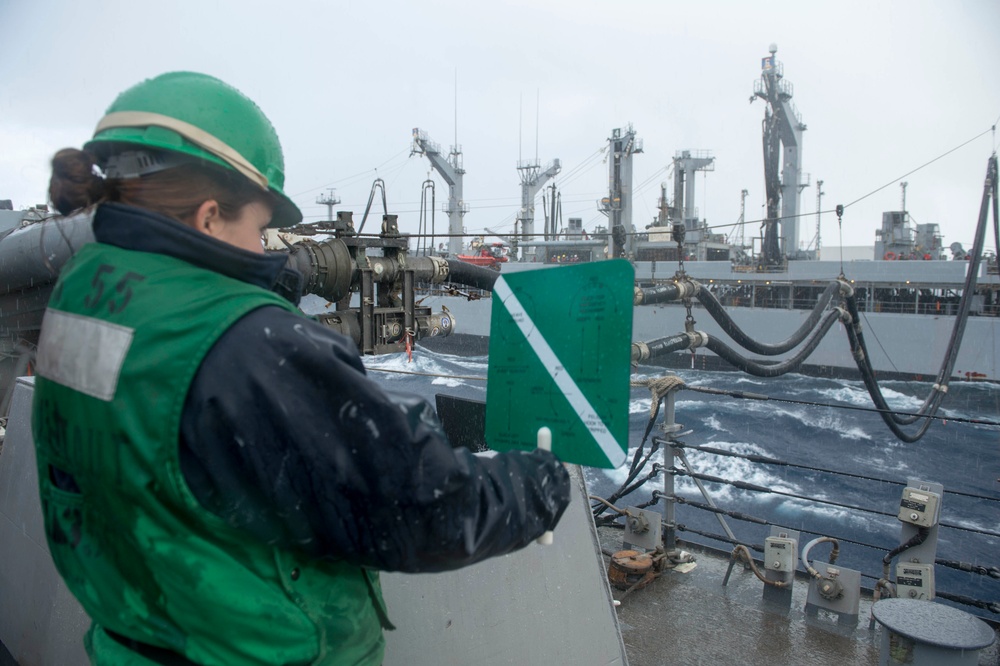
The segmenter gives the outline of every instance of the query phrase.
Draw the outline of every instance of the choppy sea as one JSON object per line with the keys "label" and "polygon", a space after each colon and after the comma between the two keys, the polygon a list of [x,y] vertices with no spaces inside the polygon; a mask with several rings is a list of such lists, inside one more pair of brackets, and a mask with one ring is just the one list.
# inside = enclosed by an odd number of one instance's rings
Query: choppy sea
{"label": "choppy sea", "polygon": [[[939,414],[949,420],[936,421],[921,440],[910,445],[897,440],[875,412],[844,410],[842,406],[871,407],[871,401],[861,381],[791,375],[763,380],[733,372],[677,371],[641,365],[634,374],[635,379],[675,374],[688,386],[744,391],[771,396],[772,400],[760,402],[681,390],[676,399],[676,421],[684,425],[683,443],[770,457],[809,467],[828,469],[905,484],[910,479],[940,483],[945,489],[940,520],[964,529],[941,526],[936,557],[988,567],[1000,567],[1000,428],[959,422],[952,419],[1000,420],[1000,385],[965,382],[952,383]],[[894,518],[901,497],[901,485],[743,460],[690,450],[687,455],[695,472],[747,482],[781,491],[787,495],[765,494],[716,483],[706,483],[713,500],[722,508],[742,512],[802,532],[800,545],[817,536],[832,536],[865,544],[841,543],[838,565],[862,571],[864,585],[870,587],[881,573],[883,555],[899,543],[900,523]],[[487,356],[452,356],[416,347],[411,361],[403,354],[364,358],[370,375],[388,388],[419,394],[433,402],[435,393],[485,401]],[[989,602],[1000,602],[1000,580],[937,566],[937,589]],[[881,383],[891,407],[906,412],[917,412],[931,387],[927,383],[892,381]],[[650,417],[651,396],[646,388],[632,388],[630,404],[630,463]],[[606,497],[619,487],[628,473],[628,463],[617,470],[585,468],[589,493]],[[677,522],[701,532],[724,534],[715,515],[681,504],[677,509]],[[770,528],[729,518],[728,523],[740,542],[762,544]],[[617,504],[629,507],[649,501],[652,491],[664,489],[660,475]],[[676,476],[678,495],[704,502],[692,480]],[[728,543],[682,531],[680,537],[729,551]],[[859,509],[819,503],[786,495],[825,499]],[[967,606],[963,609],[998,620],[1000,616]],[[773,399],[822,403],[818,406],[783,403]],[[816,561],[823,561],[829,551],[821,547]],[[875,509],[892,515],[880,515],[860,509]],[[650,461],[663,463],[662,451]]]}

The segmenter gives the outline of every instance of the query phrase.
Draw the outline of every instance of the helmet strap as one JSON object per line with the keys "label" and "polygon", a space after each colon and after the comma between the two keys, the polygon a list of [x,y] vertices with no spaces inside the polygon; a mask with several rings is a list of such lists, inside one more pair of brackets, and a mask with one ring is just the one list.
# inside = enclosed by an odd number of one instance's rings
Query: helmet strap
{"label": "helmet strap", "polygon": [[109,179],[127,179],[136,178],[186,164],[191,164],[198,161],[185,155],[167,151],[128,150],[117,153],[108,157],[103,167],[105,177]]}

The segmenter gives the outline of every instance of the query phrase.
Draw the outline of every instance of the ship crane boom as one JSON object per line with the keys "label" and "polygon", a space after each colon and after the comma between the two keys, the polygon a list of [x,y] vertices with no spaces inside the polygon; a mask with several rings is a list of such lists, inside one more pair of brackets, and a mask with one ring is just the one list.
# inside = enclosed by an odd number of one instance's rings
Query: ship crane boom
{"label": "ship crane boom", "polygon": [[799,248],[798,218],[800,193],[809,183],[808,178],[803,182],[801,165],[802,133],[807,129],[791,100],[794,93],[792,84],[783,78],[783,64],[774,58],[778,47],[772,43],[769,57],[763,58],[761,78],[756,82],[751,102],[760,97],[768,104],[763,125],[763,145],[765,169],[765,189],[767,197],[767,213],[762,250],[762,264],[775,265],[782,263],[782,254],[789,258],[798,258]]}
{"label": "ship crane boom", "polygon": [[464,228],[463,219],[469,208],[463,199],[463,177],[465,173],[463,166],[461,146],[456,144],[451,149],[447,157],[443,155],[439,144],[431,141],[427,133],[415,127],[412,134],[411,156],[415,154],[426,156],[433,167],[449,186],[449,199],[443,210],[448,215],[449,225],[448,249],[451,256],[456,256],[462,252]]}
{"label": "ship crane boom", "polygon": [[517,227],[515,231],[515,238],[519,238],[524,241],[534,241],[534,201],[537,195],[549,180],[555,177],[561,170],[561,163],[559,159],[555,159],[542,168],[537,160],[519,162],[517,167],[522,185],[521,206],[517,220]]}

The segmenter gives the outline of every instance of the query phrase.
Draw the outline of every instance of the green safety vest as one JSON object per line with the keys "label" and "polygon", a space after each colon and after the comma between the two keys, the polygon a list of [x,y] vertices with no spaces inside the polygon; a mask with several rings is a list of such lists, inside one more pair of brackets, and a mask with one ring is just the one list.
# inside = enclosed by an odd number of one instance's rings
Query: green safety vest
{"label": "green safety vest", "polygon": [[[253,309],[272,304],[296,312],[291,304],[271,292],[165,255],[137,252],[94,242],[83,247],[63,270],[46,312],[39,346],[32,426],[36,445],[42,506],[49,546],[58,571],[94,622],[87,643],[93,660],[101,664],[149,663],[107,636],[105,628],[140,642],[170,649],[206,666],[256,664],[380,664],[384,648],[379,613],[384,611],[377,573],[330,558],[319,560],[262,543],[203,508],[187,486],[179,465],[179,423],[188,388],[206,353],[227,329]],[[52,482],[59,469],[72,475],[81,492],[67,492]]]}

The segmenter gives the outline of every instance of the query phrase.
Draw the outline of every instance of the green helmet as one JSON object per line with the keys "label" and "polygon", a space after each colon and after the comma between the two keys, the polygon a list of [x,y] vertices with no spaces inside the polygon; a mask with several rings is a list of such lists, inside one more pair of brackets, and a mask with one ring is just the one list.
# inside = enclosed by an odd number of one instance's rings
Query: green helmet
{"label": "green helmet", "polygon": [[252,100],[219,79],[203,74],[188,72],[171,72],[139,83],[119,95],[98,125],[93,138],[83,148],[101,158],[117,152],[116,144],[170,151],[196,157],[240,173],[276,195],[278,200],[270,227],[283,227],[296,224],[303,219],[298,207],[284,194],[284,159],[278,136],[268,119]]}

